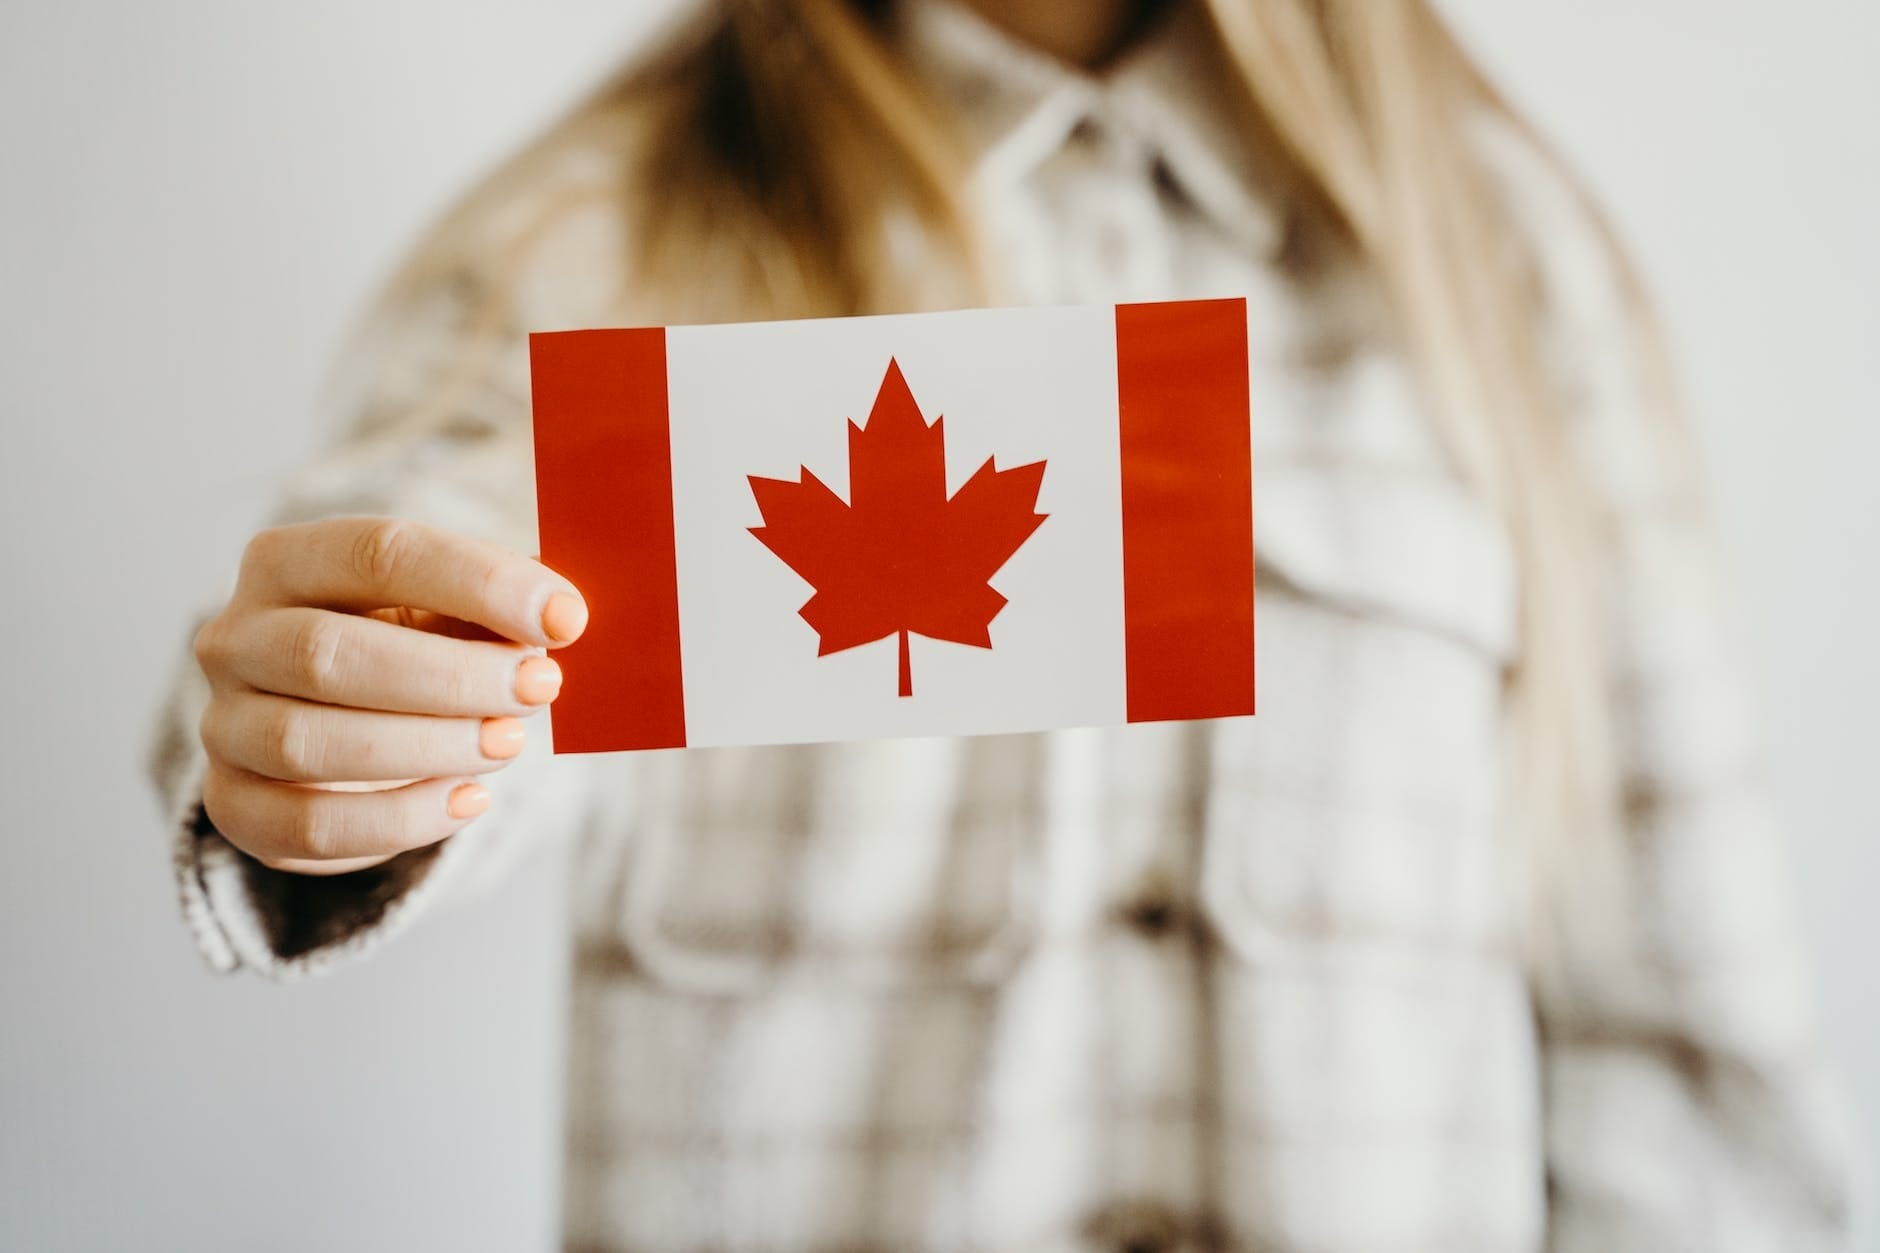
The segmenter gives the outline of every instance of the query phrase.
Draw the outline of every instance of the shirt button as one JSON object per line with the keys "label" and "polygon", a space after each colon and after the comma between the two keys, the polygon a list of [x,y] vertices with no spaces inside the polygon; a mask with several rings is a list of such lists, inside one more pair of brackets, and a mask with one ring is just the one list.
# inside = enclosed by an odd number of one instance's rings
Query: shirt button
{"label": "shirt button", "polygon": [[1103,223],[1096,235],[1096,250],[1100,261],[1109,273],[1121,272],[1129,258],[1131,247],[1131,238],[1128,227],[1113,219]]}
{"label": "shirt button", "polygon": [[1149,897],[1127,904],[1122,912],[1124,921],[1132,928],[1148,935],[1160,937],[1175,929],[1177,921],[1177,908],[1172,902],[1159,898]]}
{"label": "shirt button", "polygon": [[1193,921],[1187,908],[1164,878],[1157,874],[1144,884],[1135,896],[1118,907],[1117,914],[1123,924],[1145,936],[1158,939],[1192,927]]}

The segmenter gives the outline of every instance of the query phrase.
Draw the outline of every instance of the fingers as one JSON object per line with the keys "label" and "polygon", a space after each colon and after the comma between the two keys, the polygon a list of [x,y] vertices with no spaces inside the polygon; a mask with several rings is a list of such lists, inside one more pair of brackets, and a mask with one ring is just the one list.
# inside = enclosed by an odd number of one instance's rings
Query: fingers
{"label": "fingers", "polygon": [[507,639],[538,647],[570,643],[586,625],[587,609],[572,585],[546,567],[500,546],[415,522],[382,518],[343,518],[266,530],[255,537],[243,561],[243,589],[267,604],[321,606],[358,612],[404,605],[483,626]]}
{"label": "fingers", "polygon": [[211,762],[202,799],[209,818],[231,842],[270,866],[299,873],[342,874],[445,839],[488,807],[490,793],[473,777],[499,768],[521,751],[526,734],[519,718],[551,702],[560,691],[560,668],[538,650],[572,642],[586,626],[587,609],[572,585],[540,564],[498,546],[419,524],[388,519],[348,518],[263,531],[248,547],[236,596],[197,636],[197,656],[214,692],[200,729]]}
{"label": "fingers", "polygon": [[206,673],[253,688],[321,703],[388,712],[456,718],[523,717],[551,701],[560,690],[560,668],[553,660],[513,644],[457,639],[414,630],[375,618],[308,608],[272,608],[249,614],[198,637],[198,653]]}
{"label": "fingers", "polygon": [[429,779],[382,791],[336,791],[265,779],[219,765],[210,770],[204,783],[203,804],[208,818],[226,838],[267,865],[300,873],[339,873],[379,862],[408,850],[433,844],[455,833],[488,806],[488,793],[479,783],[459,778]]}
{"label": "fingers", "polygon": [[252,691],[240,691],[219,696],[206,709],[199,732],[212,760],[269,779],[299,782],[367,782],[481,774],[496,770],[520,753],[527,739],[524,724],[514,718],[445,718],[349,709]]}

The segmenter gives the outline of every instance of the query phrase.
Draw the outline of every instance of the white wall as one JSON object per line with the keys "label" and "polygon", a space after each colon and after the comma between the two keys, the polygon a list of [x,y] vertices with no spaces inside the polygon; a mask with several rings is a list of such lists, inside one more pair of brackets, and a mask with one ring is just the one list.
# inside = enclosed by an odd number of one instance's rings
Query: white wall
{"label": "white wall", "polygon": [[[306,450],[319,373],[362,295],[448,194],[607,65],[670,2],[447,3],[443,0],[172,0],[167,4],[13,0],[0,10],[0,609],[5,698],[0,767],[0,1248],[543,1248],[554,1240],[562,962],[554,867],[537,868],[503,896],[432,924],[349,976],[291,991],[205,976],[175,921],[161,838],[137,770],[145,722],[191,605],[222,579],[281,472]],[[1448,0],[1469,35],[1604,193],[1662,296],[1696,408],[1740,582],[1809,934],[1820,954],[1825,1017],[1865,1124],[1880,1128],[1880,1026],[1866,957],[1880,942],[1869,899],[1880,880],[1880,800],[1868,781],[1880,684],[1871,632],[1880,505],[1863,478],[1880,460],[1880,125],[1880,7],[1843,0],[1529,3]]]}

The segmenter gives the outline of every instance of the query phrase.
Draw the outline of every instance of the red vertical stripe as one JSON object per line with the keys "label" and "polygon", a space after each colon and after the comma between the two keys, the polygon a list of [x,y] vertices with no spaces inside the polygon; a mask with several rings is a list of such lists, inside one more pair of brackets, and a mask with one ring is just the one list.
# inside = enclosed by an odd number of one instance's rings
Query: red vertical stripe
{"label": "red vertical stripe", "polygon": [[1118,305],[1116,313],[1121,463],[1128,718],[1130,722],[1243,715],[1255,712],[1254,607],[1250,409],[1245,303],[1243,299]]}
{"label": "red vertical stripe", "polygon": [[566,680],[551,713],[556,753],[684,746],[686,741],[679,624],[664,329],[650,328],[535,334],[530,339],[539,533],[542,561],[574,581],[591,607],[590,625],[580,641],[556,653]]}

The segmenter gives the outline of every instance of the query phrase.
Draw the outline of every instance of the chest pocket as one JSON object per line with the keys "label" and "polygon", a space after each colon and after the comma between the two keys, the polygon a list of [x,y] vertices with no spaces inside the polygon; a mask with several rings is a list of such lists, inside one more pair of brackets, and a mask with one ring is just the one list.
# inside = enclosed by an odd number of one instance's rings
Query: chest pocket
{"label": "chest pocket", "polygon": [[1039,740],[1009,736],[742,749],[692,750],[646,762],[611,910],[612,938],[637,972],[662,984],[704,993],[735,994],[794,974],[888,988],[948,983],[996,983],[1030,946],[1039,848]]}
{"label": "chest pocket", "polygon": [[1509,853],[1499,833],[1504,677],[1514,655],[1517,602],[1513,548],[1498,518],[1452,479],[1435,460],[1312,456],[1269,457],[1256,488],[1256,535],[1259,539],[1258,717],[1216,726],[1204,848],[1202,894],[1211,922],[1229,949],[1254,962],[1305,941],[1322,950],[1399,952],[1407,945],[1472,946],[1498,943],[1510,922]]}

